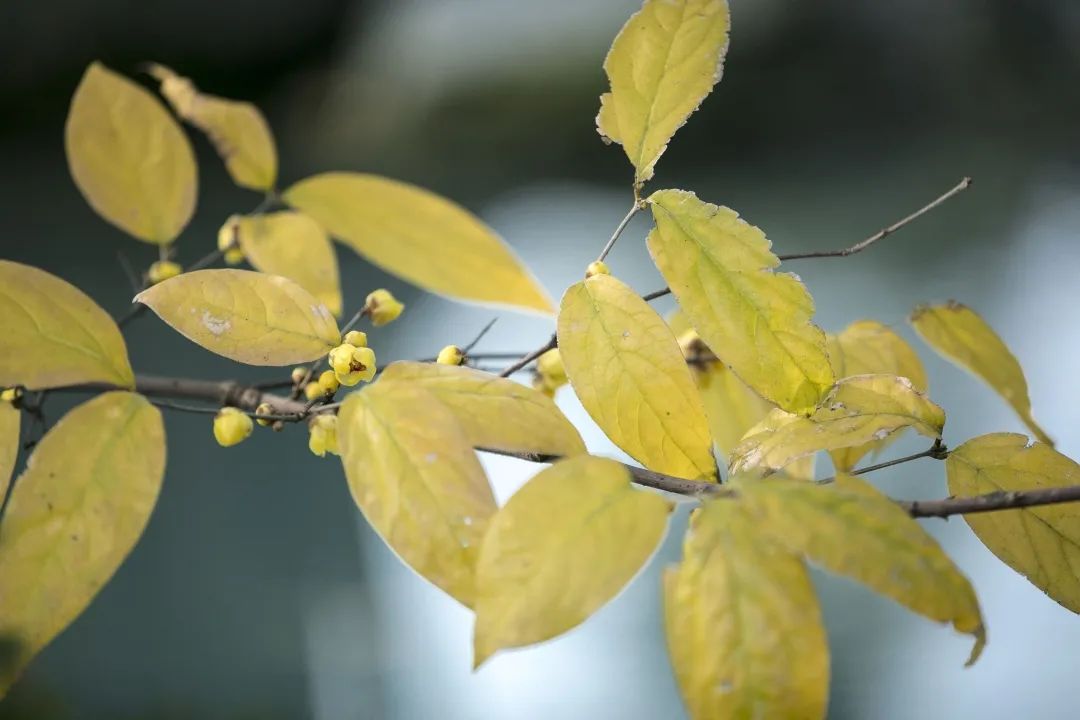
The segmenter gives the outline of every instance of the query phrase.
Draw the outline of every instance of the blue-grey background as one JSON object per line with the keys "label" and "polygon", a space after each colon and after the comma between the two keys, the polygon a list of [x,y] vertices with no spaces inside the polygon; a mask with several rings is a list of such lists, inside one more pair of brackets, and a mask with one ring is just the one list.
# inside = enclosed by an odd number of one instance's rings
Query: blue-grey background
{"label": "blue-grey background", "polygon": [[[903,319],[915,303],[954,297],[975,307],[996,326],[1026,367],[1036,414],[1067,454],[1079,454],[1076,357],[1080,344],[1080,141],[1080,6],[1068,0],[905,0],[733,0],[733,35],[724,80],[662,158],[654,187],[678,186],[734,208],[764,229],[780,252],[847,246],[929,200],[968,174],[975,187],[920,222],[855,258],[791,262],[817,298],[820,324],[834,332],[856,318],[881,318],[914,340]],[[15,0],[0,7],[0,256],[45,267],[86,290],[111,312],[122,312],[131,296],[116,253],[146,267],[155,249],[125,237],[92,214],[68,178],[61,143],[67,103],[85,65],[95,57],[130,75],[143,60],[157,60],[193,77],[204,90],[258,102],[277,132],[284,185],[319,170],[373,170],[433,188],[473,208],[509,240],[556,297],[594,256],[628,206],[630,171],[620,148],[601,145],[593,126],[606,48],[638,0],[259,0],[100,0],[94,3]],[[261,433],[233,450],[216,446],[206,417],[170,414],[170,461],[162,498],[139,546],[85,614],[41,655],[0,710],[1,718],[677,718],[683,715],[667,664],[658,612],[658,572],[677,556],[682,512],[658,557],[626,592],[575,632],[541,647],[500,655],[476,674],[470,673],[470,615],[398,563],[358,516],[336,463],[307,454],[303,432]],[[983,604],[991,644],[976,667],[963,669],[970,641],[843,581],[819,577],[833,650],[832,718],[1074,718],[1080,621],[991,557],[960,520],[927,523],[973,580]],[[470,337],[493,315],[426,295],[384,276],[342,247],[340,257],[349,308],[375,286],[388,285],[409,304],[404,321],[371,335],[381,359],[419,357]],[[1006,406],[976,381],[923,351],[934,398],[950,412],[946,440],[953,446],[978,433],[1021,428]],[[196,348],[147,315],[126,334],[139,371],[209,378],[272,378],[271,371],[246,371]],[[179,242],[180,259],[188,263],[213,248],[217,228],[229,214],[253,207],[259,198],[233,187],[205,141],[197,136],[201,189],[197,215]],[[631,226],[609,260],[614,271],[643,292],[661,286],[643,248],[644,219]],[[945,494],[941,464],[926,459],[880,475],[882,485],[895,495],[931,498]],[[490,350],[526,350],[548,337],[551,321],[507,314],[483,343]],[[500,499],[509,495],[535,468],[505,459],[488,462]],[[596,452],[614,452],[566,390],[559,400]],[[922,447],[909,438],[890,452],[901,454]],[[49,401],[54,420],[65,403]]]}

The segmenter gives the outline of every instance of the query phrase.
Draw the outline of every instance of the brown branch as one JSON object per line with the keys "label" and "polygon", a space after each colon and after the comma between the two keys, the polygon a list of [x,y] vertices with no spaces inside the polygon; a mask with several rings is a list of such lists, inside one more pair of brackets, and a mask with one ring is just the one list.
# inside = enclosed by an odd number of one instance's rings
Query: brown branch
{"label": "brown branch", "polygon": [[[241,408],[257,418],[298,422],[306,418],[305,403],[236,383],[140,375],[136,379],[136,390],[149,397],[198,400]],[[914,518],[938,517],[1015,509],[1080,501],[1080,484],[1069,486],[1020,491],[1001,491],[968,497],[952,497],[940,500],[894,501]],[[709,497],[731,497],[735,494],[725,485],[680,478],[627,464],[633,482],[641,486],[698,499]],[[924,457],[939,457],[946,452],[943,446],[936,444],[929,449],[919,453],[861,469],[862,473],[907,462]],[[559,456],[510,452],[481,446],[478,450],[533,462],[550,463],[559,460]],[[51,392],[97,392],[117,389],[107,384],[85,384],[55,389]],[[167,408],[210,413],[213,408],[188,408],[175,403],[162,403]],[[342,403],[336,402],[315,408],[314,412],[330,412],[338,409]],[[265,403],[273,409],[272,415],[254,415],[254,409]]]}
{"label": "brown branch", "polygon": [[499,377],[508,377],[525,367],[537,359],[546,352],[557,347],[558,340],[557,334],[553,334],[546,344],[527,354],[513,364],[509,366],[499,373]]}
{"label": "brown branch", "polygon": [[[896,232],[944,203],[969,187],[973,181],[971,177],[964,177],[959,183],[926,205],[905,217],[882,229],[854,245],[842,249],[778,255],[778,259],[782,262],[792,260],[837,257],[846,257],[861,252],[875,243]],[[647,302],[664,296],[671,293],[670,288],[665,288],[642,296]]]}

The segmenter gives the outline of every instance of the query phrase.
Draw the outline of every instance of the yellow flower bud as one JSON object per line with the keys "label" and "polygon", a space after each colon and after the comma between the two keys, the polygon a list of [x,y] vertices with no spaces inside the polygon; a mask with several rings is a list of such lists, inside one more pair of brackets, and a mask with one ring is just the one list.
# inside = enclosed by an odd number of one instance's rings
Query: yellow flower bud
{"label": "yellow flower bud", "polygon": [[329,413],[323,413],[315,416],[309,426],[309,450],[317,456],[322,457],[328,452],[335,454],[339,454],[337,438],[337,415]]}
{"label": "yellow flower bud", "polygon": [[343,337],[343,343],[352,345],[355,347],[366,347],[368,344],[367,336],[365,332],[355,330],[351,330]]}
{"label": "yellow flower bud", "polygon": [[302,367],[296,367],[291,372],[290,377],[294,385],[298,385],[304,382],[307,377],[309,372],[308,368]]}
{"label": "yellow flower bud", "polygon": [[367,296],[364,308],[364,314],[370,317],[373,324],[377,327],[385,325],[397,319],[405,308],[387,289],[377,289]]}
{"label": "yellow flower bud", "polygon": [[340,385],[333,370],[327,370],[322,373],[318,379],[318,383],[324,395],[331,396],[336,393]]}
{"label": "yellow flower bud", "polygon": [[[261,403],[256,409],[256,415],[271,415],[275,414],[272,406],[268,403]],[[264,427],[271,425],[275,421],[264,419],[256,419],[256,423]]]}
{"label": "yellow flower bud", "polygon": [[558,387],[567,382],[567,377],[565,368],[558,348],[554,348],[546,352],[539,357],[537,361],[537,371],[547,379],[551,383]]}
{"label": "yellow flower bud", "polygon": [[239,240],[239,215],[233,215],[228,218],[219,230],[217,241],[219,251],[227,251],[238,246]]}
{"label": "yellow flower bud", "polygon": [[11,403],[13,403],[19,399],[22,395],[22,389],[17,387],[13,387],[0,391],[0,401]]}
{"label": "yellow flower bud", "polygon": [[437,358],[437,363],[445,365],[461,365],[465,358],[464,352],[457,345],[448,345],[439,352]]}
{"label": "yellow flower bud", "polygon": [[243,251],[239,248],[232,248],[224,252],[224,260],[228,265],[233,266],[237,265],[243,262],[245,257]]}
{"label": "yellow flower bud", "polygon": [[339,382],[346,386],[353,386],[362,381],[371,381],[377,372],[376,357],[372,349],[365,347],[353,348],[351,359],[348,366],[342,369],[335,366],[334,371]]}
{"label": "yellow flower bud", "polygon": [[250,417],[237,408],[233,407],[223,407],[214,418],[213,431],[215,438],[222,447],[229,447],[244,441],[253,431],[253,422]]}
{"label": "yellow flower bud", "polygon": [[320,383],[316,381],[313,381],[306,384],[304,388],[304,392],[305,396],[310,402],[324,397],[324,393]]}
{"label": "yellow flower bud", "polygon": [[588,265],[585,274],[585,278],[590,278],[596,275],[610,275],[610,271],[607,265],[601,261],[594,261]]}
{"label": "yellow flower bud", "polygon": [[352,367],[353,355],[358,347],[348,343],[344,343],[331,350],[328,356],[328,363],[333,370],[340,374],[346,374],[352,371]]}
{"label": "yellow flower bud", "polygon": [[554,398],[557,388],[558,387],[548,382],[545,376],[538,374],[533,376],[532,387],[550,398]]}
{"label": "yellow flower bud", "polygon": [[164,281],[181,274],[182,268],[179,264],[171,261],[159,261],[152,264],[149,269],[147,277],[151,284],[157,284]]}

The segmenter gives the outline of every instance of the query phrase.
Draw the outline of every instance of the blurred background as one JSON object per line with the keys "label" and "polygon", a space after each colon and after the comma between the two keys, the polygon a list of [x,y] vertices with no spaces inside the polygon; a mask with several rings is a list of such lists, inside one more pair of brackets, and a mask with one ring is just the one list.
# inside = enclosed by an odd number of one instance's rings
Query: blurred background
{"label": "blurred background", "polygon": [[[892,324],[916,344],[903,319],[916,303],[955,297],[982,312],[1013,348],[1027,371],[1035,413],[1067,455],[1080,456],[1076,355],[1080,350],[1080,4],[1066,0],[906,0],[732,0],[733,36],[721,83],[662,158],[652,187],[679,186],[734,209],[765,230],[780,253],[848,246],[922,205],[970,174],[974,187],[901,233],[855,257],[791,262],[816,297],[820,324],[832,332],[866,316]],[[172,66],[208,92],[256,102],[278,136],[282,186],[320,170],[380,172],[443,192],[477,212],[513,244],[555,297],[580,275],[629,206],[631,170],[620,148],[603,146],[593,128],[607,47],[639,0],[99,0],[93,3],[13,1],[0,5],[0,257],[44,267],[86,290],[111,312],[121,313],[131,298],[117,253],[146,268],[157,253],[95,217],[68,177],[61,138],[68,101],[86,65],[95,58],[131,76],[146,59]],[[42,653],[0,709],[0,718],[678,718],[684,716],[667,663],[659,614],[658,572],[677,558],[684,508],[658,556],[620,597],[571,634],[537,648],[500,655],[475,674],[470,671],[470,615],[400,564],[363,521],[348,495],[339,464],[310,456],[302,430],[260,434],[231,451],[213,443],[207,417],[169,414],[170,461],[161,499],[140,545],[83,616]],[[991,643],[978,665],[963,669],[970,641],[843,581],[817,575],[834,654],[831,718],[1075,717],[1074,664],[1080,656],[1080,621],[989,555],[960,520],[927,523],[972,579],[983,604]],[[387,285],[409,304],[403,321],[371,335],[381,361],[430,355],[445,344],[467,342],[493,314],[431,297],[384,276],[343,247],[339,248],[348,309],[376,286]],[[934,398],[951,413],[945,440],[952,446],[983,432],[1022,429],[1005,404],[974,380],[923,351]],[[200,207],[178,246],[182,263],[212,250],[223,219],[257,205],[258,197],[233,187],[203,136],[191,134],[200,159]],[[125,333],[139,371],[209,378],[235,378],[240,369],[193,346],[148,314]],[[647,223],[639,216],[609,258],[613,271],[643,292],[662,286],[642,247]],[[941,464],[925,460],[880,473],[881,486],[896,496],[927,498],[946,494]],[[551,320],[507,314],[484,340],[482,350],[530,350],[549,336]],[[516,461],[484,458],[501,500],[537,469]],[[595,452],[615,454],[566,389],[558,399]],[[923,445],[908,438],[889,451],[897,457]],[[242,379],[273,379],[273,371],[256,369]],[[47,410],[55,421],[66,406],[54,400]]]}

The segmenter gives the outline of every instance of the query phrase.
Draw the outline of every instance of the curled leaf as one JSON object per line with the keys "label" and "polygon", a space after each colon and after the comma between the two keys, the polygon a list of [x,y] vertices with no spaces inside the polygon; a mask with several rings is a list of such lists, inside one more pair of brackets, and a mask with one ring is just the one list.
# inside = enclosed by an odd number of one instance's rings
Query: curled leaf
{"label": "curled leaf", "polygon": [[237,185],[251,189],[268,191],[274,188],[277,174],[277,154],[271,130],[261,112],[252,103],[236,101],[201,93],[189,79],[178,75],[168,68],[158,64],[152,64],[149,68],[150,74],[161,83],[161,92],[180,117],[206,133]]}
{"label": "curled leaf", "polygon": [[314,360],[324,355],[340,342],[340,332],[329,310],[308,292],[294,282],[283,277],[242,270],[218,269],[185,273],[153,286],[136,296],[135,301],[145,303],[167,323],[190,340],[210,351],[239,362],[254,365],[279,366]]}
{"label": "curled leaf", "polygon": [[927,437],[940,438],[945,421],[943,410],[913,388],[908,379],[890,375],[860,375],[846,378],[838,382],[815,411],[807,417],[775,409],[757,426],[749,431],[732,453],[730,463],[731,473],[739,473],[755,469],[767,472],[778,470],[794,460],[821,450],[836,450],[882,440],[900,429],[910,427]]}
{"label": "curled leaf", "polygon": [[[838,335],[828,337],[829,357],[837,378],[868,374],[888,374],[907,378],[915,389],[925,393],[928,387],[927,378],[921,362],[912,348],[889,327],[875,321],[857,321],[846,328]],[[862,445],[832,451],[830,454],[837,471],[843,472],[851,469],[869,452],[878,453],[900,436],[899,431],[883,439]]]}

